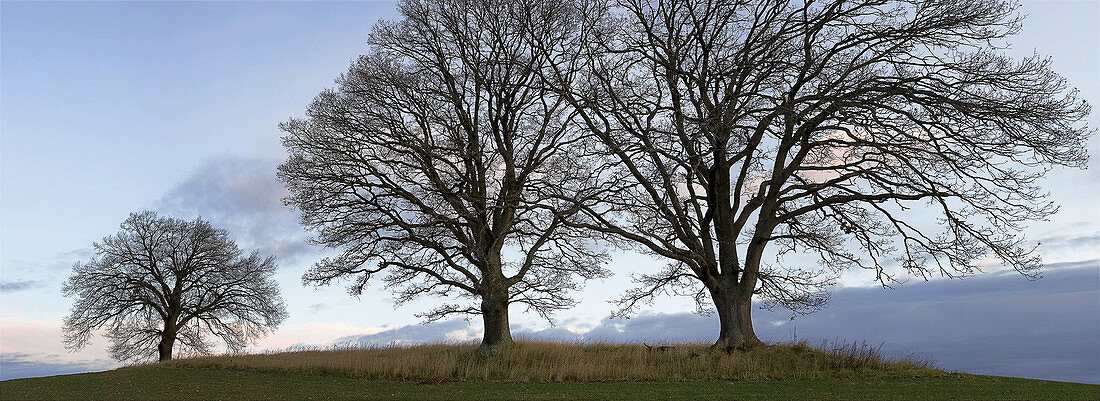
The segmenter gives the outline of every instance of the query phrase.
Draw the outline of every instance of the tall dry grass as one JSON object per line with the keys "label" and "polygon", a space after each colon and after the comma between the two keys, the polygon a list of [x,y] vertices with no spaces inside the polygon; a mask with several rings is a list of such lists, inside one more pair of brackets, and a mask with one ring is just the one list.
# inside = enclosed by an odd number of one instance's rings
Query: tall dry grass
{"label": "tall dry grass", "polygon": [[310,350],[254,355],[234,355],[185,359],[168,362],[169,366],[255,370],[317,375],[332,375],[368,379],[438,382],[461,381],[534,382],[607,381],[774,380],[795,380],[837,378],[925,377],[944,375],[928,361],[911,356],[892,358],[883,356],[880,348],[857,343],[809,345],[805,342],[779,344],[750,350],[729,352],[714,350],[704,344],[672,344],[675,348],[666,352],[653,352],[639,344],[581,343],[543,341],[519,341],[514,346],[488,357],[479,357],[474,344],[436,344],[327,350]]}

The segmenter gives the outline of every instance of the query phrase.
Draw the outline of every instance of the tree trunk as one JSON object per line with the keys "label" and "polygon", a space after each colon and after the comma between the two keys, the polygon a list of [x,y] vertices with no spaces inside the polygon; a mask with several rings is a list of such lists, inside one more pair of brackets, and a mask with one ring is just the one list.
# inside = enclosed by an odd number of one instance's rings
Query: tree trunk
{"label": "tree trunk", "polygon": [[169,334],[165,333],[167,334],[162,335],[162,339],[158,346],[158,353],[159,361],[163,362],[172,359],[173,350],[175,338],[175,334]]}
{"label": "tree trunk", "polygon": [[512,344],[513,340],[510,333],[508,313],[508,301],[506,289],[504,294],[482,295],[481,310],[483,318],[484,328],[484,335],[483,340],[479,348],[478,353],[482,355],[490,355]]}
{"label": "tree trunk", "polygon": [[756,335],[752,326],[751,313],[752,308],[751,301],[751,293],[747,296],[741,296],[740,289],[733,282],[726,285],[711,289],[712,298],[718,313],[720,324],[720,332],[718,338],[713,347],[727,350],[734,349],[752,348],[763,344]]}

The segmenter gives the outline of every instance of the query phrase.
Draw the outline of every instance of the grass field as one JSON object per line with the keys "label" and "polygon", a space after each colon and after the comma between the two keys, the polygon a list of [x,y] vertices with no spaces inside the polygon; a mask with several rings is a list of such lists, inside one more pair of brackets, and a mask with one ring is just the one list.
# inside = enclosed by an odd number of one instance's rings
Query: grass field
{"label": "grass field", "polygon": [[[1081,384],[948,373],[930,368],[926,362],[881,358],[876,349],[857,345],[822,349],[792,344],[745,352],[710,352],[704,347],[681,345],[671,352],[651,353],[640,346],[596,344],[588,345],[528,342],[483,360],[475,355],[472,345],[438,345],[333,351],[308,351],[274,354],[187,359],[164,364],[131,367],[105,372],[0,381],[0,400],[463,400],[570,400],[593,399],[620,400],[656,399],[671,400],[1100,400],[1100,386]],[[748,370],[767,372],[746,376]]]}

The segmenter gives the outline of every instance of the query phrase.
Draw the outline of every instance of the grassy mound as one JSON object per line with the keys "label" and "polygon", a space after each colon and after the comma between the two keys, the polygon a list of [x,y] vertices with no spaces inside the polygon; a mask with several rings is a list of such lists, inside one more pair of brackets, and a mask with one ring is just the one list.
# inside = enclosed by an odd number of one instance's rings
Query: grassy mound
{"label": "grassy mound", "polygon": [[1100,400],[1100,386],[1093,385],[948,373],[933,368],[928,362],[910,357],[886,358],[875,348],[860,344],[810,346],[805,343],[788,343],[744,351],[724,352],[699,344],[679,344],[664,352],[653,352],[640,345],[596,344],[525,341],[490,357],[477,357],[476,345],[446,344],[247,355],[194,358],[95,373],[0,381],[0,399],[9,400],[364,400],[629,400],[652,399],[675,400],[780,400],[803,399],[826,400]]}
{"label": "grassy mound", "polygon": [[456,344],[439,344],[336,350],[315,350],[256,355],[237,355],[176,360],[162,365],[167,367],[242,370],[275,373],[333,376],[361,379],[430,382],[499,382],[522,383],[567,382],[753,380],[808,380],[850,378],[854,379],[942,377],[947,373],[933,368],[931,363],[911,357],[885,358],[877,348],[862,344],[822,345],[814,348],[803,342],[780,344],[748,350],[727,352],[699,344],[677,344],[665,351],[652,351],[639,344],[573,343],[542,341],[520,341],[513,346],[487,358],[476,355],[476,345]]}

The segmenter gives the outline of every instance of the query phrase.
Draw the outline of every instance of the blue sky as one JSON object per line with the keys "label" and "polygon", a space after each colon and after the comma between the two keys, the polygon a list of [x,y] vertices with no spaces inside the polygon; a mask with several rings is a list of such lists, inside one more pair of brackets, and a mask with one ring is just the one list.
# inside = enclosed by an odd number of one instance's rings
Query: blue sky
{"label": "blue sky", "polygon": [[[275,335],[258,343],[256,350],[327,344],[350,339],[415,341],[476,338],[478,328],[461,321],[424,326],[412,315],[433,305],[429,299],[394,309],[389,294],[377,286],[354,299],[339,285],[316,289],[301,287],[300,274],[325,252],[306,245],[294,213],[279,203],[285,192],[273,173],[285,154],[279,143],[278,123],[303,114],[310,100],[347,68],[352,59],[366,50],[365,40],[374,21],[397,17],[394,2],[225,3],[125,2],[75,3],[4,2],[0,7],[0,379],[111,368],[102,338],[79,353],[67,353],[61,345],[60,322],[72,301],[61,296],[60,287],[73,263],[88,258],[92,242],[117,231],[119,223],[132,211],[153,209],[184,218],[202,216],[231,231],[242,245],[279,256],[279,279],[291,316]],[[1100,383],[1100,351],[1093,343],[1100,330],[1100,166],[1094,156],[1088,170],[1056,170],[1048,176],[1046,187],[1064,209],[1049,221],[1031,224],[1027,234],[1043,244],[1048,277],[1034,283],[1012,274],[996,273],[960,280],[913,281],[894,291],[869,286],[862,271],[846,275],[828,310],[790,321],[782,311],[758,313],[757,325],[763,338],[788,339],[796,327],[799,338],[867,340],[894,352],[925,352],[947,369]],[[623,253],[610,266],[617,276],[590,284],[577,308],[557,314],[556,327],[521,309],[512,311],[517,331],[536,336],[598,338],[601,332],[618,340],[642,340],[676,327],[675,340],[704,340],[714,335],[713,320],[686,314],[694,308],[687,299],[661,299],[632,321],[608,321],[609,301],[629,286],[629,272],[658,268],[661,263],[640,255]],[[1026,56],[1035,52],[1053,57],[1054,67],[1093,105],[1100,105],[1100,1],[1025,1],[1020,11],[1028,16],[1021,34],[1011,39],[1011,55]],[[1100,154],[1100,138],[1092,138],[1090,154]],[[1088,125],[1100,127],[1100,112],[1093,112]]]}

